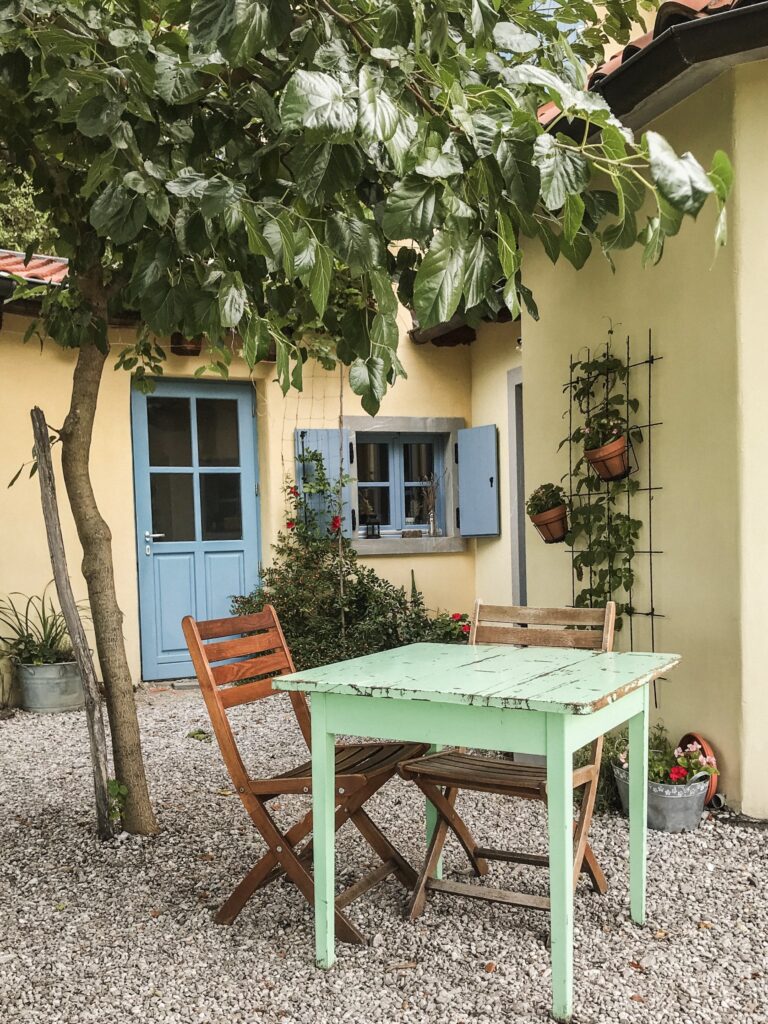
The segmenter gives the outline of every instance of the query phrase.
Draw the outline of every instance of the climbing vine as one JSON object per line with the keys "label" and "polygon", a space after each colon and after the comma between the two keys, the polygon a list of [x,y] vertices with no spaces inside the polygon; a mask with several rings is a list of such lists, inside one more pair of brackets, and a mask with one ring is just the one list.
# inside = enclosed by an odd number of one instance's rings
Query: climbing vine
{"label": "climbing vine", "polygon": [[629,448],[643,441],[642,429],[633,421],[640,404],[629,392],[629,365],[612,348],[613,327],[599,354],[572,361],[570,379],[565,389],[570,401],[569,433],[559,446],[570,445],[574,456],[569,472],[563,477],[570,495],[570,527],[566,540],[572,550],[572,564],[576,579],[581,585],[573,597],[575,607],[603,607],[609,599],[617,602],[617,629],[621,628],[621,617],[632,612],[632,591],[635,580],[633,561],[643,523],[631,515],[631,499],[639,489],[639,481],[629,468],[624,478],[606,481],[598,475],[583,452],[625,436]]}

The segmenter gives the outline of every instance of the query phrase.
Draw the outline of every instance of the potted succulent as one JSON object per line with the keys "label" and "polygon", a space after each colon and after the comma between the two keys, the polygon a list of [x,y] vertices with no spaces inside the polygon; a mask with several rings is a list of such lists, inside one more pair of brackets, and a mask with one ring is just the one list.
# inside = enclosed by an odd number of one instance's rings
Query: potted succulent
{"label": "potted succulent", "polygon": [[62,612],[55,608],[46,588],[42,595],[29,597],[14,593],[0,602],[0,644],[13,662],[22,706],[26,710],[41,713],[50,713],[77,710],[84,706],[84,693],[80,674],[75,661],[67,628]]}
{"label": "potted succulent", "polygon": [[546,543],[558,543],[564,540],[568,530],[568,509],[566,496],[562,487],[551,483],[545,483],[536,488],[529,497],[526,504],[526,510],[532,523]]}
{"label": "potted succulent", "polygon": [[[719,774],[714,754],[706,754],[701,744],[694,741],[673,750],[662,726],[657,726],[651,733],[649,745],[648,792],[648,827],[659,831],[672,832],[692,831],[698,827],[710,787],[711,777]],[[618,756],[618,762],[612,766],[623,810],[627,814],[628,804],[629,776],[627,751],[623,749]]]}
{"label": "potted succulent", "polygon": [[627,421],[618,411],[609,407],[603,407],[589,416],[585,424],[584,433],[585,457],[600,478],[606,481],[623,479],[629,472],[629,460],[627,440]]}

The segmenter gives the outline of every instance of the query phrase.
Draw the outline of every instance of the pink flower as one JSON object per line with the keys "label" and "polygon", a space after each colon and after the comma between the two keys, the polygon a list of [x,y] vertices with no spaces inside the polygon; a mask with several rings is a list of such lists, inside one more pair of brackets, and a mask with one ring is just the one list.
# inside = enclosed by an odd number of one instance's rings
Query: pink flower
{"label": "pink flower", "polygon": [[700,765],[704,766],[708,763],[708,759],[700,753],[698,760]]}
{"label": "pink flower", "polygon": [[674,750],[674,754],[675,758],[679,758],[682,756],[683,752],[682,748],[679,746]]}
{"label": "pink flower", "polygon": [[702,749],[700,744],[697,741],[692,743],[688,744],[686,748],[686,752],[694,753]]}
{"label": "pink flower", "polygon": [[622,765],[626,765],[627,761],[627,753],[624,751],[619,754],[619,760]]}

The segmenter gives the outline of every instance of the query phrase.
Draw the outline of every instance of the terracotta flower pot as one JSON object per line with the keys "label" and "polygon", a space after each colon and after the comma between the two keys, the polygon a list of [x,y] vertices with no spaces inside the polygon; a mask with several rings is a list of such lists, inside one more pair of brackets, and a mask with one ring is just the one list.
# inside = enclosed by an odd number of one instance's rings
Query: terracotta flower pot
{"label": "terracotta flower pot", "polygon": [[600,478],[606,481],[621,480],[629,474],[629,459],[626,436],[622,435],[614,440],[595,449],[585,450],[584,454],[587,460]]}
{"label": "terracotta flower pot", "polygon": [[173,354],[180,356],[195,357],[200,355],[202,348],[202,337],[192,338],[186,338],[179,332],[174,332],[171,336],[171,350]]}
{"label": "terracotta flower pot", "polygon": [[[696,742],[702,747],[702,754],[706,757],[714,757],[714,751],[710,743],[702,736],[696,733],[690,732],[682,737],[677,746],[684,748],[691,743]],[[712,800],[716,793],[718,788],[718,775],[711,775],[709,778],[709,785],[705,799],[705,804],[709,804]]]}
{"label": "terracotta flower pot", "polygon": [[558,543],[564,541],[568,528],[568,515],[566,505],[561,505],[538,514],[530,516],[531,521],[540,535],[546,543]]}

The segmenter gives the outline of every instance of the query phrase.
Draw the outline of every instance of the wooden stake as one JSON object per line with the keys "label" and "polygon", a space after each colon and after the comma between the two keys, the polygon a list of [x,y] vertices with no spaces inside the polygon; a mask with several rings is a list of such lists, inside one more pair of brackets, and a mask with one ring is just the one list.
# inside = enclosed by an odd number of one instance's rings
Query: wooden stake
{"label": "wooden stake", "polygon": [[70,583],[58,509],[48,429],[44,413],[36,406],[31,412],[43,512],[48,545],[57,593],[61,608],[72,642],[73,650],[83,683],[93,774],[96,807],[97,833],[101,839],[111,838],[114,831],[109,812],[107,744],[94,665]]}

